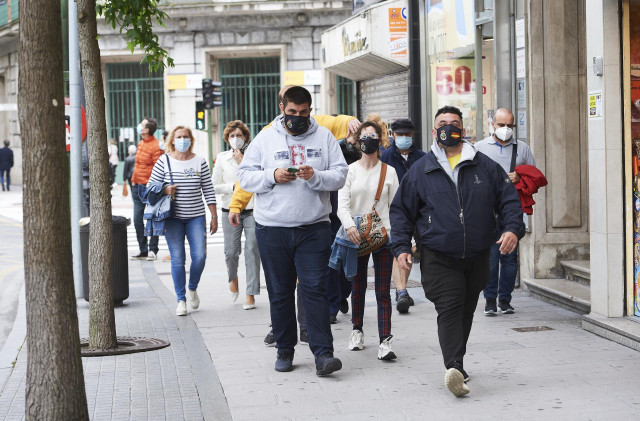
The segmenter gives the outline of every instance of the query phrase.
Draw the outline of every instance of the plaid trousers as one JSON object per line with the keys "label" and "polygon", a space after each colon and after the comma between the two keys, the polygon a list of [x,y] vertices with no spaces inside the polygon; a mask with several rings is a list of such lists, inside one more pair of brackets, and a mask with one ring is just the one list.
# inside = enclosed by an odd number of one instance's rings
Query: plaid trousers
{"label": "plaid trousers", "polygon": [[[375,290],[378,314],[378,327],[380,342],[390,336],[391,328],[391,320],[392,306],[391,302],[390,289],[393,261],[393,255],[389,247],[385,245],[383,248],[373,253],[373,257],[375,273]],[[351,296],[352,310],[352,323],[355,329],[362,330],[367,284],[367,268],[370,254],[358,257],[358,271],[352,283],[352,292]]]}

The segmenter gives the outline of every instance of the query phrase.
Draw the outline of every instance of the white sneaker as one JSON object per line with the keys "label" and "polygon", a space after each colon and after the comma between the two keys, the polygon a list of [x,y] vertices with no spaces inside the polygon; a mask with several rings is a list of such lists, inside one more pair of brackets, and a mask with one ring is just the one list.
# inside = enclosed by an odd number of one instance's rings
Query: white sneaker
{"label": "white sneaker", "polygon": [[464,381],[464,375],[457,368],[451,368],[446,371],[445,378],[445,384],[450,391],[457,397],[463,396],[469,393],[470,391],[468,387]]}
{"label": "white sneaker", "polygon": [[184,301],[179,301],[176,310],[176,315],[179,316],[186,316],[187,314],[187,309],[186,302]]}
{"label": "white sneaker", "polygon": [[156,253],[155,253],[151,251],[148,254],[147,259],[145,260],[152,261],[157,260],[157,258]]}
{"label": "white sneaker", "polygon": [[388,336],[379,346],[378,353],[378,360],[391,360],[397,358],[391,346],[392,336]]}
{"label": "white sneaker", "polygon": [[352,351],[361,350],[362,350],[364,346],[364,342],[363,333],[361,330],[353,329],[350,335],[348,349]]}
{"label": "white sneaker", "polygon": [[198,309],[200,302],[198,295],[196,290],[192,290],[188,289],[187,290],[186,294],[189,305],[193,310]]}

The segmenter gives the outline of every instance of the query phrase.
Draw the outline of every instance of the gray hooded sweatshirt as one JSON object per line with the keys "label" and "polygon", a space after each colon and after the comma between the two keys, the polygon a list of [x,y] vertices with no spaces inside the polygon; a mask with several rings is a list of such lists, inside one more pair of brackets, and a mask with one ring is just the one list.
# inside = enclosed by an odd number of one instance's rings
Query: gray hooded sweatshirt
{"label": "gray hooded sweatshirt", "polygon": [[[439,163],[452,180],[457,188],[458,186],[458,180],[459,164],[452,170],[444,149],[439,146],[438,142],[434,141],[431,148]],[[474,159],[476,152],[475,146],[467,142],[464,142],[459,163]]]}
{"label": "gray hooded sweatshirt", "polygon": [[[339,190],[345,184],[348,167],[343,157],[339,144],[329,130],[320,126],[310,117],[310,128],[300,136],[292,136],[283,126],[284,117],[280,114],[274,121],[272,126],[261,131],[250,144],[238,169],[238,178],[240,186],[246,191],[255,193],[254,218],[258,224],[274,227],[295,227],[328,221],[331,210],[330,192]],[[307,164],[314,168],[314,175],[308,180],[298,179],[287,183],[275,183],[274,173],[277,168],[299,167]]]}

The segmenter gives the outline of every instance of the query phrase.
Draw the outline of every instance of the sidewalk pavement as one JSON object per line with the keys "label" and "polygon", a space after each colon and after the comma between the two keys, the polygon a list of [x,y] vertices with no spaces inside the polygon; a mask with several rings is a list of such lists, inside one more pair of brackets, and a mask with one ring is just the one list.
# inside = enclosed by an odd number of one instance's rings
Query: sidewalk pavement
{"label": "sidewalk pavement", "polygon": [[[244,272],[240,273],[241,295],[234,304],[229,294],[222,245],[209,245],[207,262],[199,289],[202,306],[185,317],[173,316],[176,305],[168,262],[130,262],[130,297],[116,313],[118,335],[147,336],[171,340],[171,346],[162,350],[126,356],[83,358],[90,413],[94,420],[144,419],[323,420],[382,419],[386,420],[457,419],[482,420],[506,418],[574,420],[624,420],[640,415],[640,395],[637,390],[640,367],[638,352],[581,330],[581,316],[537,300],[518,290],[514,295],[515,315],[483,316],[483,299],[479,304],[465,362],[471,394],[457,399],[443,385],[444,370],[436,333],[436,312],[417,287],[409,290],[416,303],[407,315],[392,314],[396,362],[377,361],[377,328],[374,292],[367,293],[364,328],[366,349],[354,353],[346,349],[350,330],[349,315],[338,315],[339,324],[332,325],[337,356],[343,360],[343,369],[326,378],[317,377],[311,352],[306,345],[297,345],[292,373],[274,372],[275,349],[262,343],[269,329],[268,297],[262,280],[262,294],[256,298],[256,310],[243,311]],[[0,418],[21,419],[24,409],[24,384],[26,354],[24,346],[5,381],[0,373]],[[24,338],[24,301],[22,301],[11,336]],[[78,301],[81,336],[87,337],[87,303]],[[0,350],[0,364],[9,355],[16,359],[16,349]],[[519,332],[512,329],[545,326],[552,330]],[[10,337],[6,343],[17,343]]]}

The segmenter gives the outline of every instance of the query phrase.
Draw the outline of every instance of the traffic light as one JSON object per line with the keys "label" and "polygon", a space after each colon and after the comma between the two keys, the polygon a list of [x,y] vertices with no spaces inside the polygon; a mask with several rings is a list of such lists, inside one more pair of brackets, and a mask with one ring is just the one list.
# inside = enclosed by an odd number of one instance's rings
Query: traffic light
{"label": "traffic light", "polygon": [[204,109],[211,109],[218,106],[222,106],[222,92],[221,94],[222,83],[218,81],[213,81],[210,79],[202,79],[202,85],[203,105]]}
{"label": "traffic light", "polygon": [[195,125],[196,129],[201,130],[205,130],[205,115],[203,103],[202,101],[196,101],[196,116]]}

